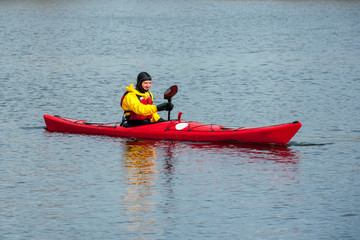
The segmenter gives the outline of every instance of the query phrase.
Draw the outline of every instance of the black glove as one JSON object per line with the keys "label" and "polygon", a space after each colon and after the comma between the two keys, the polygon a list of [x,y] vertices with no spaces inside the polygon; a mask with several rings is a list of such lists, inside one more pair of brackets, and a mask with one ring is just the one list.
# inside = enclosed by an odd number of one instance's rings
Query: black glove
{"label": "black glove", "polygon": [[171,103],[166,102],[158,105],[157,106],[157,111],[162,111],[166,110],[167,111],[171,111],[173,109],[174,105]]}

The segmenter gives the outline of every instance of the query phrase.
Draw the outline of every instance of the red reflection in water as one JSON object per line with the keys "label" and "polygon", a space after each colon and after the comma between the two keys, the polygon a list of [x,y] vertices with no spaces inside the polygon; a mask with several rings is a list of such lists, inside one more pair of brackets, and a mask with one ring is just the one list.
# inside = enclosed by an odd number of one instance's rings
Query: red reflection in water
{"label": "red reflection in water", "polygon": [[193,148],[210,150],[219,153],[227,155],[232,155],[242,157],[246,157],[252,159],[270,160],[281,163],[289,163],[296,164],[299,159],[297,153],[293,150],[286,146],[267,145],[263,145],[232,143],[212,143],[210,144],[190,144]]}
{"label": "red reflection in water", "polygon": [[[160,165],[165,163],[164,170],[169,173],[173,173],[176,159],[183,159],[190,155],[194,158],[194,161],[204,161],[210,163],[213,161],[224,161],[228,164],[245,163],[252,163],[261,164],[270,161],[279,164],[279,167],[286,166],[285,170],[295,170],[300,160],[299,155],[296,151],[286,146],[258,145],[234,143],[223,142],[219,143],[202,143],[186,142],[170,141],[148,140],[129,140],[121,142],[126,148],[126,164],[137,168],[141,168],[140,173],[143,174],[149,171],[149,165],[154,165],[156,161]],[[137,177],[140,180],[145,177]],[[136,184],[141,184],[144,182],[139,182]]]}
{"label": "red reflection in water", "polygon": [[175,155],[177,155],[187,149],[197,150],[201,153],[207,153],[211,154],[214,153],[226,156],[227,155],[231,156],[244,157],[251,159],[269,160],[281,163],[297,164],[299,160],[298,153],[294,150],[287,146],[267,145],[248,144],[223,142],[217,143],[200,143],[188,142],[168,141],[152,140],[143,139],[139,140],[131,140],[121,141],[122,145],[126,146],[127,148],[126,154],[128,159],[146,159],[157,158],[154,156],[161,152],[167,159],[171,159]]}

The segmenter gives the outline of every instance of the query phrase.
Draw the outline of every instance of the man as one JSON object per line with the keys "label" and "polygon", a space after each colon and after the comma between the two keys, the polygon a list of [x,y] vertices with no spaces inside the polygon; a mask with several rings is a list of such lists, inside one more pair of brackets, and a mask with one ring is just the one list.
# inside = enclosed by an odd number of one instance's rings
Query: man
{"label": "man", "polygon": [[173,104],[166,102],[159,105],[153,105],[153,95],[149,90],[151,87],[152,80],[150,75],[146,72],[141,72],[138,74],[137,81],[135,89],[132,84],[126,88],[126,91],[123,96],[120,103],[121,106],[124,111],[124,116],[122,126],[134,126],[152,123],[156,122],[165,121],[156,113],[159,111],[171,111],[173,108]]}

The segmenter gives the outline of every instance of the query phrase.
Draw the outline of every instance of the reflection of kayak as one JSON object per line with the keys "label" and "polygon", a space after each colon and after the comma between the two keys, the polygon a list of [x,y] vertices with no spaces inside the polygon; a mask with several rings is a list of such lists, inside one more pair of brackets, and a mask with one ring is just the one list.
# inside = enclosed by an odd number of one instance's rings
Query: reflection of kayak
{"label": "reflection of kayak", "polygon": [[92,123],[85,120],[78,120],[66,118],[58,116],[44,115],[47,130],[57,132],[77,133],[103,135],[118,137],[130,137],[137,138],[160,139],[186,141],[209,142],[234,141],[248,143],[277,144],[282,145],[287,144],[294,135],[295,135],[302,125],[300,122],[296,122],[272,126],[262,127],[252,127],[230,128],[219,125],[201,123],[182,120],[174,120],[133,127],[123,127],[118,123]]}
{"label": "reflection of kayak", "polygon": [[[254,144],[250,143],[230,142],[207,142],[171,141],[152,139],[145,139],[134,138],[130,139],[126,139],[116,140],[120,145],[125,146],[126,154],[124,159],[128,159],[129,152],[132,157],[134,150],[137,155],[137,161],[141,161],[148,158],[150,162],[154,159],[156,153],[158,158],[164,157],[165,161],[172,162],[177,159],[173,159],[179,150],[187,152],[187,151],[200,150],[201,152],[205,151],[208,153],[209,161],[217,160],[212,156],[217,155],[226,155],[235,157],[242,162],[243,160],[249,163],[258,163],[264,161],[273,161],[277,163],[293,164],[297,164],[300,160],[296,150],[293,149],[286,145]],[[169,165],[174,165],[174,163]]]}

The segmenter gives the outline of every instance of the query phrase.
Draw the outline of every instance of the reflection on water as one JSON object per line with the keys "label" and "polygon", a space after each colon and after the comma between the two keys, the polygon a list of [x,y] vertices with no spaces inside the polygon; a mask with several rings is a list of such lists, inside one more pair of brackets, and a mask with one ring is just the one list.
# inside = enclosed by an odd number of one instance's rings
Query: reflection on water
{"label": "reflection on water", "polygon": [[128,183],[137,185],[140,184],[146,186],[151,186],[155,176],[154,168],[156,156],[156,152],[151,145],[145,145],[141,142],[137,141],[126,141],[123,161],[125,166],[128,171]]}
{"label": "reflection on water", "polygon": [[[155,234],[165,231],[170,231],[180,224],[178,219],[172,216],[179,211],[189,211],[189,206],[179,200],[181,195],[195,196],[200,203],[206,199],[210,204],[214,196],[219,194],[227,198],[228,203],[234,208],[238,207],[238,199],[226,194],[229,191],[238,196],[243,194],[255,187],[260,192],[275,191],[273,190],[286,188],[294,183],[298,182],[297,175],[300,158],[297,152],[286,146],[255,145],[232,143],[201,143],[137,139],[139,140],[122,140],[121,145],[124,150],[122,160],[127,184],[126,193],[123,197],[122,207],[126,216],[126,229],[143,238],[148,233]],[[167,222],[165,225],[159,215],[159,211],[167,214]],[[259,178],[267,179],[268,183],[257,185]],[[180,182],[188,182],[192,185],[182,189]],[[224,175],[224,171],[233,173]],[[292,192],[291,188],[283,191]],[[191,176],[188,180],[186,176]]]}
{"label": "reflection on water", "polygon": [[299,157],[295,151],[290,148],[286,146],[267,145],[236,143],[220,142],[222,143],[188,143],[189,146],[194,149],[198,149],[210,151],[214,153],[221,154],[229,156],[236,156],[240,159],[244,159],[248,162],[258,159],[262,161],[274,161],[280,163],[290,163],[295,164],[299,161]]}
{"label": "reflection on water", "polygon": [[123,206],[127,215],[127,229],[134,231],[140,231],[145,233],[150,231],[154,228],[153,226],[156,222],[154,218],[148,216],[148,212],[153,212],[155,203],[151,197],[156,194],[154,188],[154,181],[157,177],[155,168],[156,162],[156,152],[151,145],[145,145],[138,141],[125,141],[123,145],[125,149],[123,158],[122,159],[126,173],[127,188],[126,193],[123,197]]}
{"label": "reflection on water", "polygon": [[[271,188],[280,188],[284,184],[288,184],[298,182],[297,171],[298,173],[301,155],[296,151],[290,147],[284,146],[258,145],[238,143],[210,143],[206,144],[200,143],[187,143],[196,152],[197,158],[193,160],[200,162],[197,165],[201,165],[201,169],[197,166],[199,171],[204,171],[203,169],[216,175],[220,170],[218,169],[224,169],[231,172],[231,169],[240,176],[243,174],[244,178],[251,175],[257,176],[262,175],[262,178],[266,178],[265,175],[273,182]],[[230,181],[239,182],[244,179],[238,176],[238,179],[227,179]],[[234,189],[240,186],[235,184]],[[193,168],[194,164],[190,167]]]}

